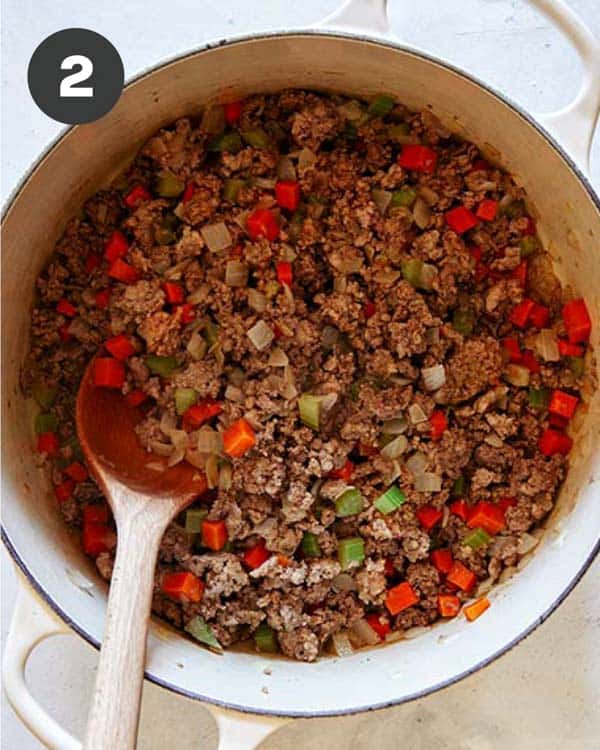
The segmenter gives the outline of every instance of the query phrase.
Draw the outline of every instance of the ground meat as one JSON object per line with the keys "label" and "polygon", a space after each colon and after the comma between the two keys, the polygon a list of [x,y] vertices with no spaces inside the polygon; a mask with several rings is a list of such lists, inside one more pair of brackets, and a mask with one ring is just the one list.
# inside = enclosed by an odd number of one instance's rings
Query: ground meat
{"label": "ground meat", "polygon": [[147,350],[160,356],[167,356],[176,353],[180,344],[181,311],[179,310],[174,313],[158,312],[148,317],[139,325],[138,330],[141,337],[145,339]]}
{"label": "ground meat", "polygon": [[446,384],[437,392],[437,400],[441,403],[459,403],[471,398],[493,383],[497,378],[502,365],[502,360],[499,342],[491,337],[468,339],[449,359],[446,366]]}

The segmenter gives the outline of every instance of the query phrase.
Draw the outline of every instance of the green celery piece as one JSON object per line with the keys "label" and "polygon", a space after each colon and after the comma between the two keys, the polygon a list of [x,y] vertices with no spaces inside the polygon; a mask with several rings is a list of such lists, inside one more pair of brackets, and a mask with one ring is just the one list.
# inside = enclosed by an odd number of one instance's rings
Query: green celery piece
{"label": "green celery piece", "polygon": [[465,494],[466,488],[466,482],[465,478],[462,474],[454,481],[453,486],[451,492],[452,497],[460,498]]}
{"label": "green celery piece", "polygon": [[194,405],[198,397],[197,392],[191,388],[176,388],[174,396],[176,411],[178,415],[183,415],[190,407]]}
{"label": "green celery piece", "polygon": [[265,128],[268,134],[269,138],[277,143],[281,143],[286,140],[287,134],[285,130],[278,122],[274,121],[270,121],[265,124]]}
{"label": "green celery piece", "polygon": [[531,407],[538,409],[546,409],[549,403],[550,395],[549,390],[545,388],[539,388],[529,387],[528,400]]}
{"label": "green celery piece", "polygon": [[361,537],[350,537],[338,541],[338,557],[342,570],[347,570],[355,562],[359,564],[363,562],[365,557],[364,542]]}
{"label": "green celery piece", "polygon": [[53,413],[41,413],[36,416],[34,426],[35,431],[37,435],[49,432],[55,432],[58,426],[58,419]]}
{"label": "green celery piece", "polygon": [[469,309],[456,309],[453,314],[453,326],[457,332],[461,333],[464,337],[470,335],[473,331],[475,323],[475,315],[473,311]]}
{"label": "green celery piece", "polygon": [[267,133],[261,129],[251,129],[253,130],[242,131],[241,135],[244,142],[248,145],[255,148],[267,148],[270,144],[270,139]]}
{"label": "green celery piece", "polygon": [[399,508],[406,500],[405,494],[395,485],[393,485],[384,493],[378,497],[374,503],[375,508],[385,515],[391,513]]}
{"label": "green celery piece", "polygon": [[217,325],[212,321],[210,320],[205,323],[204,330],[204,337],[210,349],[218,343],[219,337],[219,330]]}
{"label": "green celery piece", "polygon": [[511,203],[504,209],[504,213],[510,218],[518,218],[524,215],[525,211],[525,206],[523,200],[516,200]]}
{"label": "green celery piece", "polygon": [[208,514],[208,510],[204,508],[193,508],[188,510],[187,510],[185,518],[185,531],[190,534],[201,533],[202,527],[202,523]]}
{"label": "green celery piece", "polygon": [[233,178],[226,180],[223,190],[223,198],[228,201],[235,202],[237,198],[239,192],[242,187],[246,184],[245,180]]}
{"label": "green celery piece", "polygon": [[421,277],[423,266],[423,262],[419,259],[411,258],[401,262],[402,277],[414,287],[419,287],[421,283]]}
{"label": "green celery piece", "polygon": [[178,363],[176,358],[173,356],[168,356],[148,355],[145,359],[145,363],[152,373],[156,374],[164,378],[169,377],[176,368]]}
{"label": "green celery piece", "polygon": [[477,549],[488,543],[491,539],[490,535],[483,529],[478,527],[474,529],[462,539],[462,544],[469,546],[473,549]]}
{"label": "green celery piece", "polygon": [[185,190],[185,182],[180,178],[168,171],[163,171],[158,176],[156,184],[155,191],[160,197],[164,197],[166,198],[179,196]]}
{"label": "green celery piece", "polygon": [[233,551],[233,544],[231,540],[227,540],[221,549],[221,552],[225,553],[229,553]]}
{"label": "green celery piece", "polygon": [[585,366],[583,357],[570,356],[566,359],[568,359],[568,365],[573,374],[577,377],[581,377],[584,373]]}
{"label": "green celery piece", "polygon": [[58,392],[58,388],[48,386],[40,380],[33,383],[32,392],[33,397],[38,404],[43,409],[48,409],[55,402]]}
{"label": "green celery piece", "polygon": [[404,188],[398,191],[394,191],[390,203],[390,207],[394,208],[397,207],[410,207],[415,202],[417,195],[416,191],[412,188]]}
{"label": "green celery piece", "polygon": [[302,393],[298,400],[298,403],[300,418],[304,424],[316,431],[320,430],[321,397],[308,393]]}
{"label": "green celery piece", "polygon": [[212,140],[208,147],[208,150],[214,152],[223,152],[236,153],[240,151],[243,145],[239,134],[234,132],[235,133],[223,133]]}
{"label": "green celery piece", "polygon": [[341,137],[347,140],[356,140],[358,134],[357,129],[355,124],[349,121],[345,121],[344,128],[341,134]]}
{"label": "green celery piece", "polygon": [[363,510],[364,504],[363,496],[357,488],[350,487],[335,499],[335,506],[336,516],[341,517],[346,517],[358,514]]}
{"label": "green celery piece", "polygon": [[185,626],[185,630],[194,638],[198,641],[219,652],[223,652],[223,649],[210,627],[202,617],[196,616]]}
{"label": "green celery piece", "polygon": [[322,552],[316,535],[310,532],[304,532],[301,543],[302,551],[305,557],[312,558],[321,557]]}
{"label": "green celery piece", "polygon": [[386,95],[381,94],[375,97],[370,103],[368,107],[368,112],[373,115],[378,116],[382,116],[388,113],[392,110],[396,103],[394,98]]}
{"label": "green celery piece", "polygon": [[520,241],[520,252],[521,258],[525,258],[529,257],[539,250],[539,243],[538,238],[532,235],[524,236]]}
{"label": "green celery piece", "polygon": [[391,138],[405,136],[410,134],[410,127],[409,123],[403,122],[398,124],[392,125],[388,128],[388,134]]}
{"label": "green celery piece", "polygon": [[359,397],[359,391],[360,385],[358,381],[355,381],[350,385],[349,396],[352,401],[357,401]]}
{"label": "green celery piece", "polygon": [[256,647],[259,652],[270,653],[277,653],[279,649],[275,631],[267,624],[263,622],[259,625],[254,634],[254,638]]}

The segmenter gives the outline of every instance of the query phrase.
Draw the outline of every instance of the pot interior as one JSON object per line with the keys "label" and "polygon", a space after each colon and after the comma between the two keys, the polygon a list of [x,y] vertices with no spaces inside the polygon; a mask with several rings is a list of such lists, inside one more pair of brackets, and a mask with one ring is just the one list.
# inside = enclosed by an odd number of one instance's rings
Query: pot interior
{"label": "pot interior", "polygon": [[[301,33],[243,40],[197,53],[166,65],[129,85],[114,110],[98,122],[71,129],[45,156],[16,195],[5,217],[2,286],[3,319],[2,340],[4,528],[13,549],[46,596],[91,642],[100,641],[107,590],[56,512],[46,481],[34,462],[31,412],[19,389],[19,368],[27,349],[27,335],[34,284],[66,222],[89,195],[108,182],[144,141],[161,126],[185,114],[197,113],[207,101],[236,99],[252,93],[304,87],[368,96],[385,91],[414,109],[430,106],[445,124],[492,152],[526,189],[540,222],[538,227],[561,280],[586,298],[594,323],[593,345],[599,347],[600,315],[600,266],[596,256],[600,233],[600,214],[590,191],[558,150],[525,118],[491,92],[461,74],[413,52],[355,38]],[[490,613],[470,625],[462,616],[406,641],[357,653],[345,659],[325,658],[311,665],[239,652],[216,656],[194,645],[161,623],[153,623],[148,652],[148,673],[152,678],[186,694],[254,711],[296,715],[355,711],[403,701],[445,685],[492,659],[540,622],[564,596],[589,563],[597,547],[600,528],[598,469],[600,394],[590,395],[586,408],[580,410],[571,469],[545,536],[529,564],[507,583],[492,591]]]}

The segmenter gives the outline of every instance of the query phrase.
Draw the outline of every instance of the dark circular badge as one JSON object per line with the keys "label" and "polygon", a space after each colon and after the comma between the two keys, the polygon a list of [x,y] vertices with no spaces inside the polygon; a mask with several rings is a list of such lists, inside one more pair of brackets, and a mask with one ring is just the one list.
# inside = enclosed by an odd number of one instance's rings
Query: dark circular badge
{"label": "dark circular badge", "polygon": [[47,115],[57,121],[70,124],[86,123],[96,120],[111,110],[118,100],[122,91],[124,80],[124,70],[121,58],[117,50],[104,36],[88,29],[71,28],[59,31],[46,38],[35,50],[28,67],[28,84],[31,95],[39,108]]}

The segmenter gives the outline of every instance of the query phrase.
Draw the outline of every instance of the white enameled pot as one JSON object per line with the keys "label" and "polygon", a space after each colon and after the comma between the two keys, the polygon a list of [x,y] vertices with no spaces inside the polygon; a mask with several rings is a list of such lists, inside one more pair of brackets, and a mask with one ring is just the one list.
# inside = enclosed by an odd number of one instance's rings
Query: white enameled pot
{"label": "white enameled pot", "polygon": [[[584,81],[576,100],[561,112],[542,117],[530,116],[472,77],[422,53],[382,39],[387,30],[384,0],[351,0],[316,31],[260,35],[213,45],[163,64],[130,82],[113,111],[96,123],[68,129],[38,161],[13,196],[4,218],[2,273],[3,538],[24,578],[5,652],[4,685],[12,705],[25,723],[49,748],[74,750],[81,746],[35,703],[24,682],[24,666],[34,645],[50,635],[73,629],[96,647],[101,642],[107,590],[57,514],[45,478],[33,461],[29,412],[19,389],[19,368],[25,354],[34,283],[67,221],[87,197],[107,182],[156,129],[182,115],[196,112],[206,103],[291,87],[315,88],[366,96],[386,91],[415,109],[429,106],[448,125],[483,147],[493,144],[495,156],[527,190],[560,279],[586,298],[594,323],[592,344],[600,349],[600,205],[587,180],[589,147],[600,101],[600,46],[561,0],[533,0],[540,10],[556,21],[577,47],[584,64]],[[426,694],[460,679],[504,653],[542,622],[572,589],[598,551],[600,532],[600,436],[599,432],[600,392],[589,397],[578,419],[571,471],[542,541],[531,560],[513,579],[491,591],[492,612],[471,625],[461,618],[439,625],[411,640],[355,654],[344,659],[324,658],[312,665],[279,659],[276,663],[250,653],[209,654],[158,621],[153,623],[149,637],[147,678],[180,694],[206,702],[217,715],[225,749],[253,747],[282,722],[277,717],[336,715],[389,706]],[[262,692],[265,666],[272,665],[268,694]],[[369,39],[353,29],[368,29]]]}

